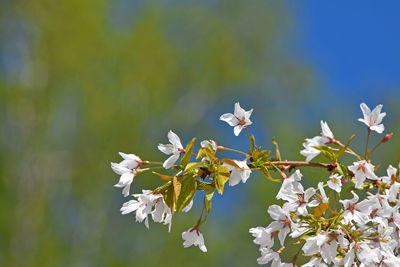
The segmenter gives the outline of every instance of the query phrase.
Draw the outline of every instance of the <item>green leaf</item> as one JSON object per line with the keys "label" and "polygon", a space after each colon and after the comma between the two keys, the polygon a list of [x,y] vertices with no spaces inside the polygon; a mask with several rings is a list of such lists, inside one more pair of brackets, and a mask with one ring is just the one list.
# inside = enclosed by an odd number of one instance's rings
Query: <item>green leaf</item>
{"label": "green leaf", "polygon": [[252,133],[251,136],[250,140],[251,140],[250,144],[251,148],[250,149],[249,154],[253,154],[253,152],[256,146],[255,141],[254,135]]}
{"label": "green leaf", "polygon": [[230,174],[229,170],[226,166],[220,165],[217,166],[217,171],[214,178],[215,182],[216,189],[218,190],[219,194],[223,195],[224,187],[225,183],[227,182],[230,176]]}
{"label": "green leaf", "polygon": [[322,154],[326,157],[332,162],[336,162],[336,158],[335,155],[331,149],[327,146],[313,146],[313,147],[321,152],[321,154]]}
{"label": "green leaf", "polygon": [[210,188],[210,189],[206,191],[204,198],[204,206],[206,209],[207,214],[211,212],[210,211],[212,206],[212,200],[215,190],[215,188]]}
{"label": "green leaf", "polygon": [[173,176],[173,188],[174,192],[173,197],[173,212],[176,209],[177,201],[180,195],[181,189],[181,182],[179,178],[175,176],[174,178]]}
{"label": "green leaf", "polygon": [[194,144],[196,140],[196,138],[193,138],[188,144],[186,147],[185,151],[185,155],[182,158],[180,162],[180,163],[184,169],[189,162],[190,162],[190,158],[192,153]]}
{"label": "green leaf", "polygon": [[275,139],[275,137],[273,137],[272,141],[275,146],[276,150],[276,158],[280,161],[282,160],[281,157],[278,144]]}
{"label": "green leaf", "polygon": [[269,160],[269,156],[271,151],[269,150],[263,150],[261,151],[256,155],[254,160],[257,162],[262,163],[267,162]]}
{"label": "green leaf", "polygon": [[347,167],[339,163],[337,165],[337,169],[338,173],[344,177],[347,177],[348,175]]}
{"label": "green leaf", "polygon": [[164,200],[167,206],[172,210],[174,206],[174,189],[171,182],[170,186],[165,189],[163,193]]}
{"label": "green leaf", "polygon": [[262,172],[267,179],[274,182],[281,182],[281,180],[273,178],[270,173],[268,169],[267,169],[264,165],[261,169]]}
{"label": "green leaf", "polygon": [[197,188],[198,190],[207,191],[211,189],[214,189],[215,191],[215,188],[211,183],[202,181],[200,180],[196,180],[197,186]]}
{"label": "green leaf", "polygon": [[190,162],[192,163],[188,163],[185,168],[184,171],[189,171],[197,168],[200,167],[204,166],[204,163],[202,162]]}
{"label": "green leaf", "polygon": [[176,211],[179,213],[182,209],[188,205],[195,195],[197,188],[197,183],[195,178],[191,176],[187,176],[181,183],[180,192],[178,199],[177,198]]}
{"label": "green leaf", "polygon": [[346,145],[337,152],[335,156],[337,160],[343,153],[344,153],[349,146],[351,142],[355,136],[354,134],[353,134],[348,141]]}
{"label": "green leaf", "polygon": [[216,158],[213,151],[209,148],[207,147],[204,147],[200,148],[196,158],[198,159],[201,158],[208,157],[212,159],[216,160]]}

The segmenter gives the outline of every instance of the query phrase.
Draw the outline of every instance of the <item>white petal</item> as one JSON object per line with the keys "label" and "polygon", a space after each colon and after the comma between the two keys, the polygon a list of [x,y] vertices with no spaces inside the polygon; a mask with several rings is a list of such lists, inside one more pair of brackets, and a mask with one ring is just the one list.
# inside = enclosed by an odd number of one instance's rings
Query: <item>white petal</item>
{"label": "white petal", "polygon": [[170,130],[168,133],[168,138],[170,143],[176,148],[183,148],[182,145],[180,138],[173,132]]}
{"label": "white petal", "polygon": [[243,125],[238,125],[234,127],[234,132],[235,136],[238,136],[244,127]]}
{"label": "white petal", "polygon": [[368,106],[364,103],[361,103],[360,106],[361,109],[364,117],[364,120],[369,121],[370,115],[371,115],[371,111]]}
{"label": "white petal", "polygon": [[173,153],[174,149],[172,145],[170,144],[159,144],[158,147],[159,150],[165,154],[169,155]]}
{"label": "white petal", "polygon": [[371,130],[375,131],[380,134],[384,132],[384,125],[382,124],[378,124],[380,125],[375,125],[370,127]]}
{"label": "white petal", "polygon": [[238,102],[236,102],[234,106],[234,115],[239,118],[244,117],[245,117],[245,111],[244,109],[240,107],[240,103]]}
{"label": "white petal", "polygon": [[179,158],[180,154],[174,154],[168,158],[163,164],[163,167],[166,169],[168,169],[172,167],[176,162]]}
{"label": "white petal", "polygon": [[220,120],[227,122],[230,126],[236,126],[238,124],[238,120],[233,114],[229,113],[226,113],[220,116]]}
{"label": "white petal", "polygon": [[113,171],[117,174],[122,175],[127,172],[130,172],[131,170],[117,163],[112,163],[111,161],[111,167]]}

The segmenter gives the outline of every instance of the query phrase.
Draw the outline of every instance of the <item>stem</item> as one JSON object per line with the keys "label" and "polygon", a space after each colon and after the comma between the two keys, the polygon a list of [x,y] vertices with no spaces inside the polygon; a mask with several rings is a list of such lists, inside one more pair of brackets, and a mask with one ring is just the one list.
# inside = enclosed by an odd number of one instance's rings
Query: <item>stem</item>
{"label": "stem", "polygon": [[163,165],[163,162],[157,162],[149,161],[145,161],[144,164],[154,164]]}
{"label": "stem", "polygon": [[[348,147],[347,148],[345,152],[353,155],[359,159],[360,161],[361,159],[361,158],[358,154]],[[342,147],[344,147],[346,146],[339,141],[338,142],[336,139],[334,143]]]}
{"label": "stem", "polygon": [[376,145],[375,146],[371,151],[370,155],[372,155],[377,148],[383,143],[381,141]]}
{"label": "stem", "polygon": [[247,134],[247,136],[249,141],[250,147],[252,144],[251,139],[248,131],[247,126],[244,127]]}
{"label": "stem", "polygon": [[324,163],[314,163],[303,161],[290,161],[284,160],[286,161],[281,161],[265,162],[264,165],[267,166],[280,165],[297,167],[304,166],[312,167],[316,167],[327,168],[327,169],[332,167],[332,165]]}
{"label": "stem", "polygon": [[364,158],[367,159],[368,147],[370,136],[371,131],[369,127],[368,130],[368,131],[366,143],[365,155]]}
{"label": "stem", "polygon": [[248,154],[244,152],[234,149],[225,147],[221,148],[218,149],[220,150],[226,150],[235,152],[243,154],[247,156],[248,156]]}

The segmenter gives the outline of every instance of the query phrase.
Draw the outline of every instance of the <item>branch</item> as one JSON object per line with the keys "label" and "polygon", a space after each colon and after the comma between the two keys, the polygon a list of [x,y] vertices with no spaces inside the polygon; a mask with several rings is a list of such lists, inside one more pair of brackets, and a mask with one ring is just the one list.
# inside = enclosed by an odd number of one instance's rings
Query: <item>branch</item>
{"label": "branch", "polygon": [[297,167],[303,166],[314,167],[319,167],[328,169],[334,167],[330,164],[322,163],[314,163],[303,161],[290,161],[284,160],[286,161],[280,161],[266,162],[263,164],[267,166],[278,165],[288,166]]}

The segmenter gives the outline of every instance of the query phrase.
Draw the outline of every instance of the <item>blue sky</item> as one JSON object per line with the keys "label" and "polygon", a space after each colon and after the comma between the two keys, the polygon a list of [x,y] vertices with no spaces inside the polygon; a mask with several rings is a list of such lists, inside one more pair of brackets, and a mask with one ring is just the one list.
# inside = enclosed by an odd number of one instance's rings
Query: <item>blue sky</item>
{"label": "blue sky", "polygon": [[381,95],[387,93],[399,95],[400,91],[400,1],[320,1],[316,0],[304,1],[291,1],[286,1],[294,16],[295,32],[293,49],[295,54],[310,63],[321,77],[326,89],[341,93],[345,93],[355,100],[362,96],[368,98],[380,98],[381,102],[386,99]]}

